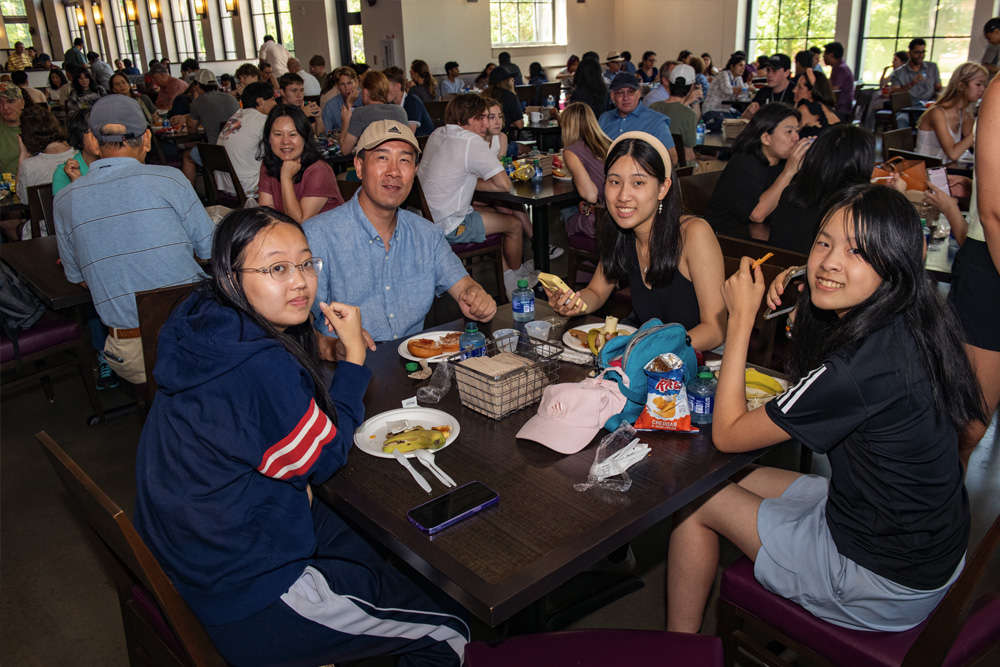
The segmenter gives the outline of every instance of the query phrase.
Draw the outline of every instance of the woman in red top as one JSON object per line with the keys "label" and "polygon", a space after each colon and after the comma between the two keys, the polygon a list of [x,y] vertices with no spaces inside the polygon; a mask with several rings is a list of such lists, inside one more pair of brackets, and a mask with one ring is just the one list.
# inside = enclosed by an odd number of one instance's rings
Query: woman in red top
{"label": "woman in red top", "polygon": [[323,161],[315,143],[310,121],[300,109],[286,105],[277,105],[268,115],[257,155],[261,162],[258,202],[261,206],[268,206],[291,217],[300,224],[315,215],[335,208],[343,203],[335,175],[330,165]]}

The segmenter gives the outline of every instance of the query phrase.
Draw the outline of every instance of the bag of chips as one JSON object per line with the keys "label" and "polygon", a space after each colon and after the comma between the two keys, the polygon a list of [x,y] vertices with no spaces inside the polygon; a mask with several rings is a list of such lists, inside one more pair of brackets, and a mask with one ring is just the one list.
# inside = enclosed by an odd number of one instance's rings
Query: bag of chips
{"label": "bag of chips", "polygon": [[684,380],[684,362],[676,355],[671,352],[657,356],[644,367],[647,383],[647,396],[645,405],[635,425],[636,430],[660,430],[686,432],[697,432],[698,428],[692,427],[689,405]]}

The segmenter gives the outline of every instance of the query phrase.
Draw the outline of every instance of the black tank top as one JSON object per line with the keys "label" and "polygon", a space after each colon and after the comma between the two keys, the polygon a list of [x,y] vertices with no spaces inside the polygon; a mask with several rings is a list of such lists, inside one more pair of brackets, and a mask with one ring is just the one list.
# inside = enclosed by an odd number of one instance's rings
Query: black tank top
{"label": "black tank top", "polygon": [[658,318],[665,323],[679,323],[689,330],[700,324],[700,312],[693,284],[677,269],[670,284],[651,288],[644,283],[635,244],[631,242],[628,246],[628,274],[631,291],[633,310],[632,316],[640,325],[653,318]]}

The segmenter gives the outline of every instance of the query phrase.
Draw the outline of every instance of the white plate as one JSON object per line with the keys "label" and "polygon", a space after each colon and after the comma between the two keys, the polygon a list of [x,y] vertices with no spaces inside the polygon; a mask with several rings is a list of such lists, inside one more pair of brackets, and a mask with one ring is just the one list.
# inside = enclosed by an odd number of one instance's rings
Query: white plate
{"label": "white plate", "polygon": [[[398,347],[398,352],[401,357],[410,361],[420,362],[422,359],[409,353],[407,345],[410,340],[424,338],[439,341],[448,334],[462,332],[448,331],[433,331],[419,334],[402,341]],[[442,359],[437,359],[428,363],[438,363]]]}
{"label": "white plate", "polygon": [[[393,454],[383,452],[382,448],[387,432],[387,423],[404,420],[408,421],[408,427],[419,426],[429,429],[435,426],[451,426],[451,431],[444,445],[433,452],[437,452],[453,443],[458,437],[460,430],[459,422],[449,414],[436,409],[419,407],[415,408],[401,408],[385,412],[368,419],[357,428],[354,434],[354,443],[362,451],[373,456],[390,459],[394,458]],[[417,455],[413,452],[408,452],[403,455],[411,459]]]}
{"label": "white plate", "polygon": [[555,180],[567,182],[572,182],[573,180],[572,176],[567,176],[563,177],[557,176],[554,174],[552,175]]}
{"label": "white plate", "polygon": [[[586,353],[590,353],[589,349],[586,345],[579,342],[570,334],[568,329],[563,336],[563,343],[568,347],[574,350]],[[588,332],[592,329],[601,329],[604,325],[603,321],[574,327],[570,327],[570,329],[577,329],[583,331]],[[631,326],[618,324],[617,330],[624,331],[628,334],[633,334],[637,329]]]}

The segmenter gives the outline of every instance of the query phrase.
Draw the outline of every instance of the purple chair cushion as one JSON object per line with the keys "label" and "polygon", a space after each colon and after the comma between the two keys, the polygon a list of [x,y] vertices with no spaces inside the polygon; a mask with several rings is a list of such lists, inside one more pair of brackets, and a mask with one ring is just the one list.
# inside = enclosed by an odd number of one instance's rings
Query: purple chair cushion
{"label": "purple chair cushion", "polygon": [[[21,332],[18,338],[18,345],[20,354],[23,358],[75,340],[83,336],[79,324],[75,321],[48,311],[30,328]],[[0,335],[0,363],[6,363],[15,359],[13,343],[4,335]]]}
{"label": "purple chair cushion", "polygon": [[161,639],[179,656],[188,656],[177,636],[167,622],[154,598],[143,585],[134,585],[130,590],[132,601],[136,610],[150,625]]}
{"label": "purple chair cushion", "polygon": [[668,664],[674,667],[709,667],[723,665],[722,643],[719,637],[661,631],[621,630],[578,630],[572,631],[517,636],[496,642],[477,642],[466,645],[466,667],[508,667],[519,664],[542,665],[564,665],[614,667],[634,667],[638,665]]}
{"label": "purple chair cushion", "polygon": [[597,244],[596,239],[581,233],[577,233],[569,236],[569,247],[574,249],[581,250],[597,254]]}
{"label": "purple chair cushion", "polygon": [[502,234],[494,234],[488,235],[483,243],[470,243],[452,244],[451,247],[455,254],[460,254],[466,252],[478,250],[501,245],[502,238]]}
{"label": "purple chair cushion", "polygon": [[[849,664],[853,667],[870,666],[898,666],[928,621],[902,633],[871,632],[846,629],[820,620],[795,603],[767,591],[754,579],[752,562],[744,556],[723,572],[720,594],[722,599],[754,616],[835,664]],[[1000,631],[1000,596],[991,593],[979,598],[945,659],[944,667],[957,667],[995,641]]]}

